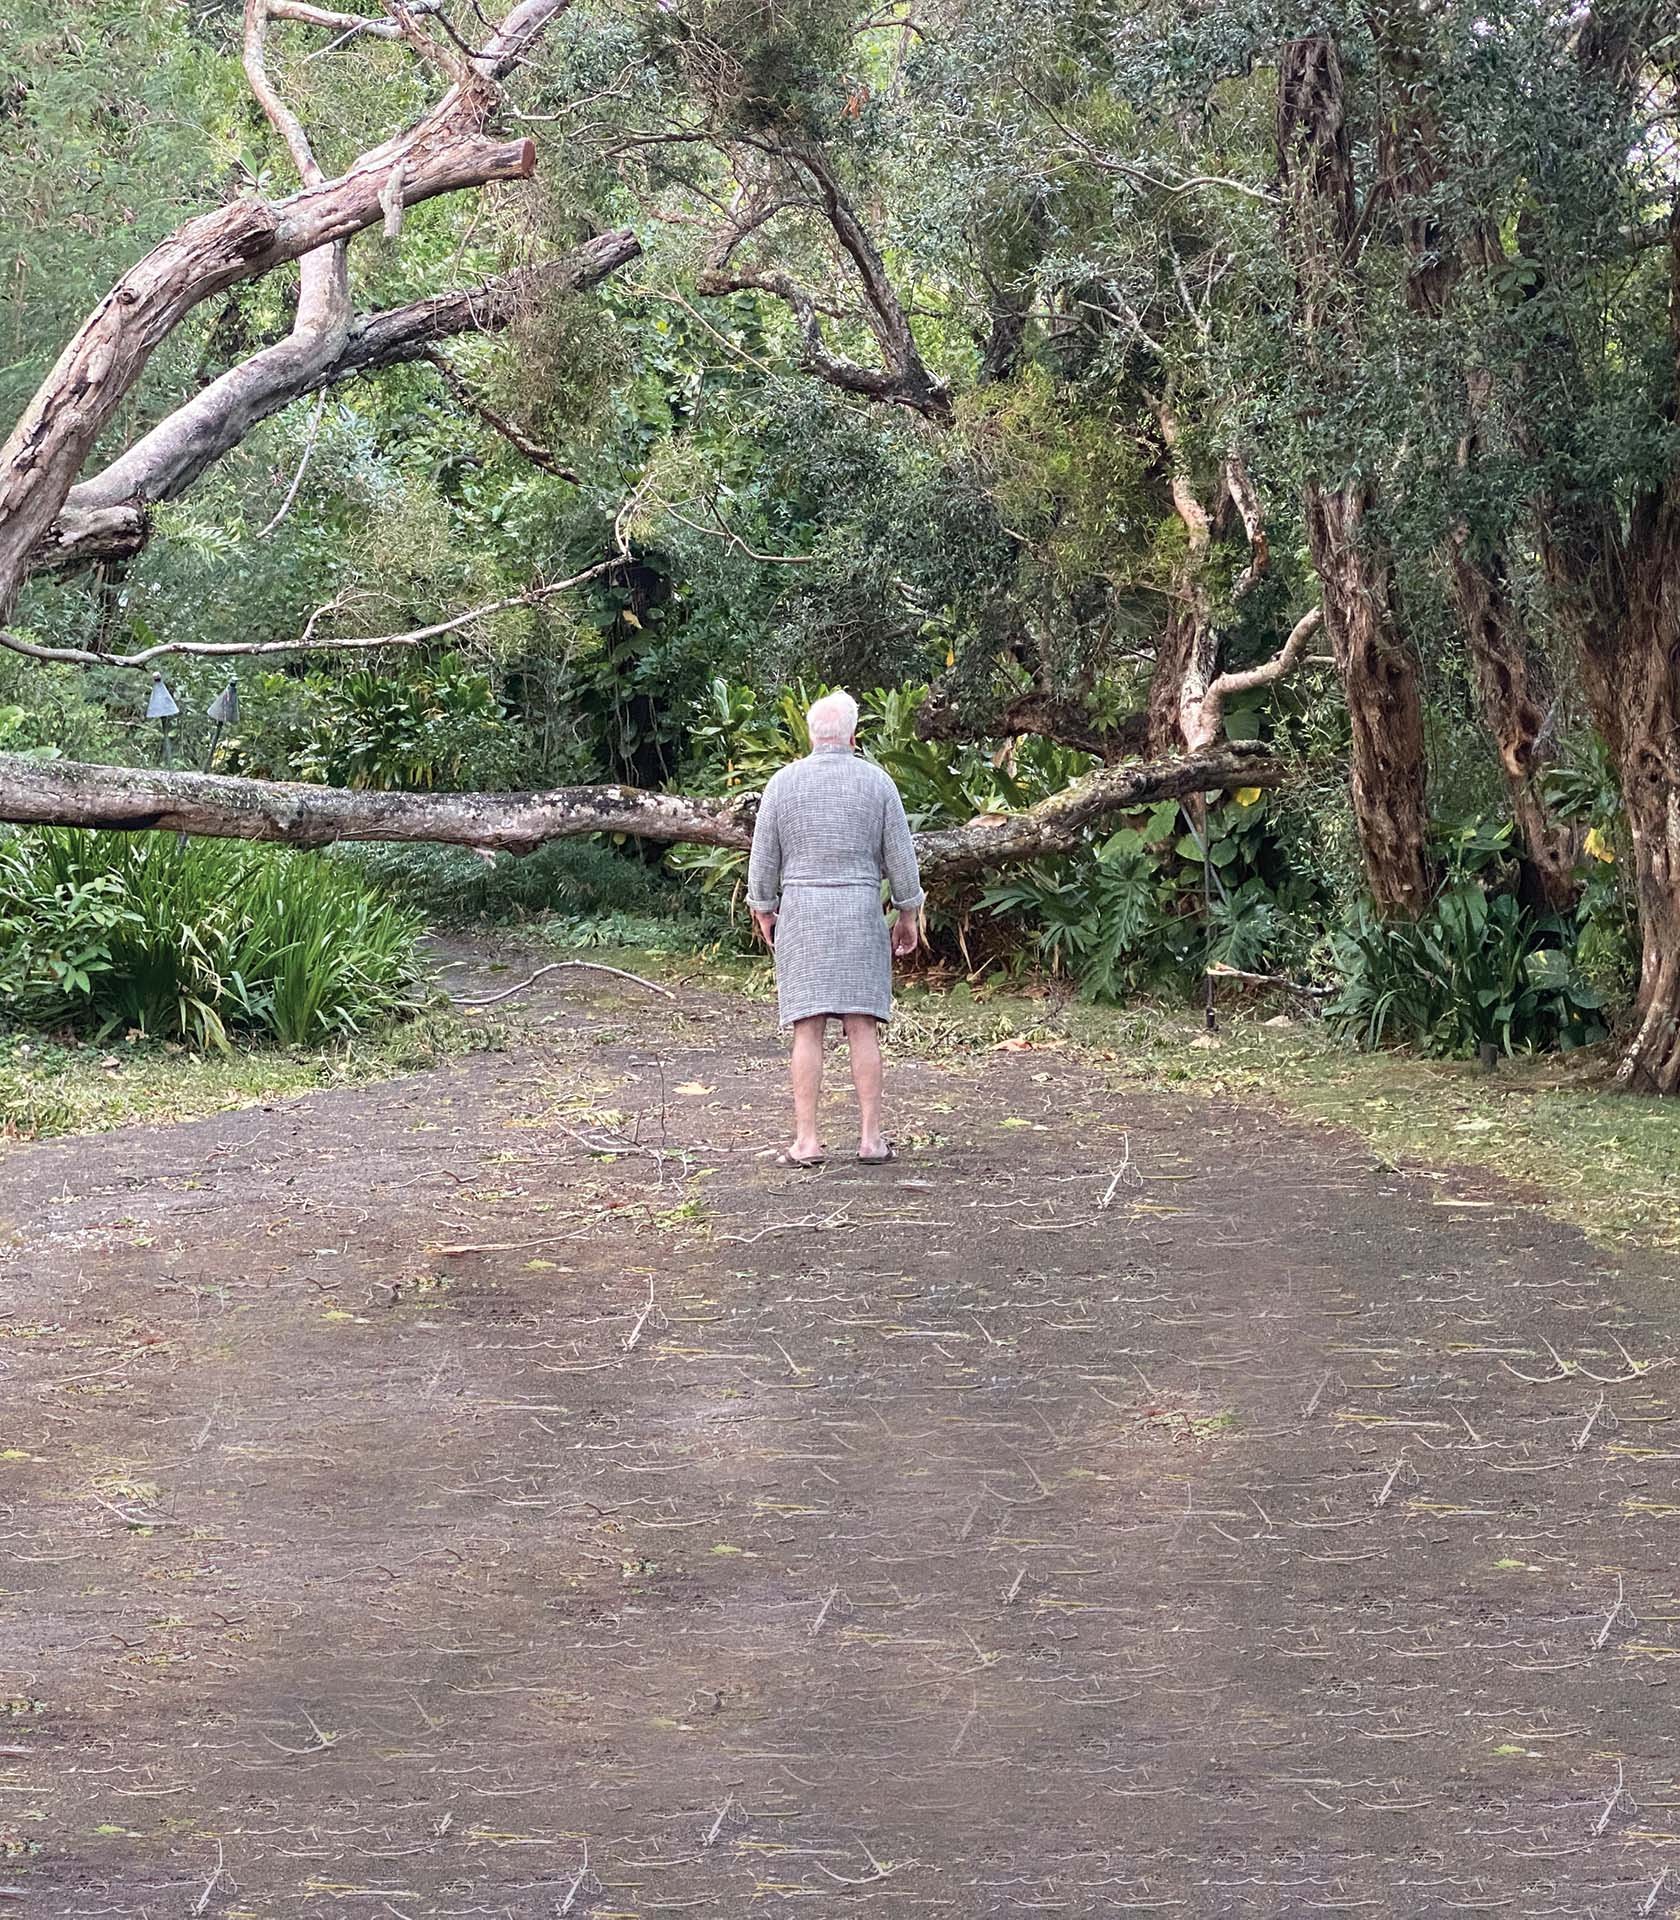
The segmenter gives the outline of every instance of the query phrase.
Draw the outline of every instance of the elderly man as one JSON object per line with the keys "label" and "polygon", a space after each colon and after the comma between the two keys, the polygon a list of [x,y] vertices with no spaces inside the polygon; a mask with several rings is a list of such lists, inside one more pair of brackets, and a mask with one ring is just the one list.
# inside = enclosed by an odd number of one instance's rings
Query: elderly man
{"label": "elderly man", "polygon": [[[768,783],[756,818],[748,876],[748,899],[759,934],[775,953],[780,1025],[793,1029],[792,1068],[796,1136],[779,1164],[816,1168],[826,1158],[817,1125],[827,1021],[842,1020],[860,1112],[859,1162],[878,1165],[895,1157],[881,1130],[882,1069],[877,1024],[892,1018],[892,954],[909,955],[918,945],[923,894],[914,847],[900,796],[886,772],[856,755],[857,702],[838,690],[819,699],[809,710],[810,755],[778,771]],[[890,937],[880,897],[883,876],[889,881],[895,920]]]}

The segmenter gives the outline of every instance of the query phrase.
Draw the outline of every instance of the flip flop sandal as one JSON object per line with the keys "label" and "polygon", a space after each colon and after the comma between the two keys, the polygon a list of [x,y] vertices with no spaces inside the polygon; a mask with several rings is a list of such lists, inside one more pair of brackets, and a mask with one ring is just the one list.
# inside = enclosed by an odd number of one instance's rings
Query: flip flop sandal
{"label": "flip flop sandal", "polygon": [[780,1168],[790,1168],[810,1171],[822,1168],[826,1163],[826,1156],[806,1157],[796,1156],[786,1152],[775,1155],[774,1164]]}
{"label": "flip flop sandal", "polygon": [[880,1165],[887,1164],[896,1160],[896,1146],[890,1143],[886,1147],[885,1152],[879,1155],[867,1156],[860,1153],[857,1157],[859,1164],[868,1165]]}

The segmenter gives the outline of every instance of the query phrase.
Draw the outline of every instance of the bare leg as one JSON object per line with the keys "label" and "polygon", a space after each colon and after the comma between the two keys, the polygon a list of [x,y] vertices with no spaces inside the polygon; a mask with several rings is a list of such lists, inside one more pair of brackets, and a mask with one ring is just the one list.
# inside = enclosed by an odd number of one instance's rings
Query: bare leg
{"label": "bare leg", "polygon": [[852,1014],[844,1017],[844,1026],[849,1049],[851,1074],[859,1105],[859,1154],[867,1158],[879,1157],[885,1150],[881,1129],[883,1071],[877,1020],[872,1015]]}
{"label": "bare leg", "polygon": [[791,1073],[796,1125],[795,1138],[789,1150],[790,1157],[813,1160],[823,1153],[818,1131],[818,1115],[823,1073],[824,1049],[827,1021],[824,1015],[795,1021],[791,1063]]}

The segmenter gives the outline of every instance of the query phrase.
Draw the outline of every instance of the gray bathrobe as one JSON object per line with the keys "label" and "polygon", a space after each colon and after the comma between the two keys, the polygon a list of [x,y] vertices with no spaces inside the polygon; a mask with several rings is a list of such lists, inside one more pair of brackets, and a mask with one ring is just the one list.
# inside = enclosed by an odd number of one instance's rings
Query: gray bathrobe
{"label": "gray bathrobe", "polygon": [[780,1021],[784,1027],[809,1016],[863,1013],[888,1021],[892,1012],[890,936],[881,901],[881,878],[889,879],[893,907],[913,910],[924,900],[914,847],[900,796],[890,776],[846,747],[822,747],[774,774],[767,786],[756,818],[748,874],[748,903],[756,911],[778,913],[774,940]]}

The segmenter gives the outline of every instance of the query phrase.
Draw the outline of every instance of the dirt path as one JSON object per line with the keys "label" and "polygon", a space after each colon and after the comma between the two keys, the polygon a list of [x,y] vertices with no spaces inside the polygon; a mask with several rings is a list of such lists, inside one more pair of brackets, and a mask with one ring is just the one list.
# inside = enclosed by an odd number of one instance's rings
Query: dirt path
{"label": "dirt path", "polygon": [[[679,1016],[573,982],[541,1043],[379,1089],[9,1154],[0,1179],[0,1910],[70,1916],[637,1917],[866,1910],[874,1917],[1680,1914],[1680,1805],[1670,1661],[1680,1652],[1673,1292],[1492,1189],[1376,1170],[1357,1145],[1227,1105],[1113,1096],[1096,1073],[1036,1054],[895,1069],[902,1163],[788,1176],[755,1157],[781,1093],[763,1011],[691,992]],[[608,1160],[586,1145],[632,1133],[642,1149]]]}

